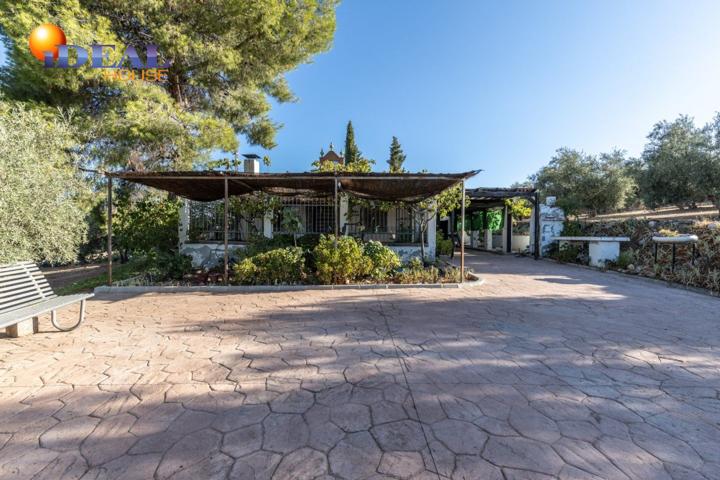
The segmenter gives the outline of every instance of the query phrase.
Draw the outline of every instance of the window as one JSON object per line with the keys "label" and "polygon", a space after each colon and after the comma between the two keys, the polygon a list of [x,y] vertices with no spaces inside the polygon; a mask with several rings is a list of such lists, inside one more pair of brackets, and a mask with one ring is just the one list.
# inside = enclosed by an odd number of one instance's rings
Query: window
{"label": "window", "polygon": [[[208,202],[189,201],[189,224],[188,241],[194,243],[210,242],[224,242],[224,201]],[[252,234],[262,233],[263,219],[246,220],[230,210],[228,218],[228,242],[240,242],[247,241]]]}
{"label": "window", "polygon": [[284,197],[281,199],[282,207],[275,219],[273,227],[273,233],[278,234],[294,233],[285,231],[284,220],[290,211],[294,213],[300,221],[300,232],[294,232],[302,235],[309,234],[334,233],[335,227],[335,206],[332,198],[328,197],[298,197],[294,198],[290,197]]}

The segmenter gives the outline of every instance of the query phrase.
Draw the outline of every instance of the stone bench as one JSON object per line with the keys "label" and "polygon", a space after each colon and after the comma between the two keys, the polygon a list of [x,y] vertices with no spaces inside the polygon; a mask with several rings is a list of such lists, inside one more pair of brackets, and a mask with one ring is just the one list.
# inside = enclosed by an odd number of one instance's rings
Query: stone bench
{"label": "stone bench", "polygon": [[597,267],[604,267],[606,262],[611,261],[617,261],[620,251],[620,243],[630,241],[630,237],[602,237],[580,236],[556,236],[551,240],[562,242],[587,242],[589,246],[590,265]]}
{"label": "stone bench", "polygon": [[[63,331],[68,331],[77,327],[83,320],[86,299],[90,298],[94,294],[82,294],[59,296],[55,294],[42,273],[33,262],[22,262],[8,265],[0,265],[0,328],[6,328],[6,332],[11,338],[37,332],[39,314],[51,313],[51,322],[56,329]],[[78,321],[73,326],[63,326],[57,321],[56,310],[60,308],[80,301],[80,312]]]}

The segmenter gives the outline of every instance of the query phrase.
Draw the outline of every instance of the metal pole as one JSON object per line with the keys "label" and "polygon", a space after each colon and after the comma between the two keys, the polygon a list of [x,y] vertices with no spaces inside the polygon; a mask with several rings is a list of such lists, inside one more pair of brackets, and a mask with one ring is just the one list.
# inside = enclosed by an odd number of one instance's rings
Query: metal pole
{"label": "metal pole", "polygon": [[108,266],[108,286],[112,286],[112,233],[113,235],[112,226],[112,177],[108,176],[107,195],[107,244]]}
{"label": "metal pole", "polygon": [[337,238],[339,235],[339,216],[338,193],[338,182],[337,177],[334,177],[334,192],[335,224],[335,230],[336,244],[337,242]]}
{"label": "metal pole", "polygon": [[654,245],[654,264],[658,263],[657,262],[658,256],[658,245],[656,242]]}
{"label": "metal pole", "polygon": [[228,285],[229,281],[228,268],[228,204],[228,179],[226,176],[224,179],[224,284]]}
{"label": "metal pole", "polygon": [[535,193],[534,224],[534,259],[538,261],[540,254],[540,230],[540,210],[539,193],[537,192]]}
{"label": "metal pole", "polygon": [[675,265],[676,259],[676,245],[674,242],[672,245],[672,259],[671,272],[675,273],[674,272]]}
{"label": "metal pole", "polygon": [[461,278],[460,282],[464,284],[465,270],[465,250],[464,243],[465,221],[465,181],[463,180],[461,184],[461,220],[460,243],[460,260]]}

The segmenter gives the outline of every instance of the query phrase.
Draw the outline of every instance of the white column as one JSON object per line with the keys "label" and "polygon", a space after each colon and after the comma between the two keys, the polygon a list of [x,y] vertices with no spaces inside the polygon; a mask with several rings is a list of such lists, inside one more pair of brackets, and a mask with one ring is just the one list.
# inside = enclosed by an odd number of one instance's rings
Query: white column
{"label": "white column", "polygon": [[267,212],[263,219],[263,235],[268,238],[273,238],[273,217],[271,212]]}
{"label": "white column", "polygon": [[183,198],[180,208],[179,229],[178,235],[179,237],[179,243],[178,247],[179,249],[188,241],[189,233],[189,200]]}
{"label": "white column", "polygon": [[340,232],[341,236],[343,231],[348,231],[344,228],[348,220],[349,203],[349,199],[347,195],[341,195],[339,202],[339,213],[340,219],[339,217]]}
{"label": "white column", "polygon": [[492,230],[487,228],[483,230],[485,238],[485,249],[489,251],[493,249],[493,239]]}
{"label": "white column", "polygon": [[436,257],[436,229],[437,215],[433,215],[431,219],[429,220],[427,230],[427,237],[426,254],[429,261],[434,261]]}

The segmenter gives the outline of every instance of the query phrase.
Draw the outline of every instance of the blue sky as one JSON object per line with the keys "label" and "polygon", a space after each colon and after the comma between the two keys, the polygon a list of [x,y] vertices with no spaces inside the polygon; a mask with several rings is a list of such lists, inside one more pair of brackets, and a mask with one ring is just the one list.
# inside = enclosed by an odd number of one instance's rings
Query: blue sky
{"label": "blue sky", "polygon": [[505,186],[524,179],[547,162],[557,148],[565,146],[596,153],[618,148],[638,156],[653,123],[685,113],[704,124],[720,109],[720,1],[607,0],[581,1],[427,1],[347,0],[338,7],[337,29],[333,49],[287,75],[300,102],[275,106],[271,117],[284,125],[277,136],[278,146],[269,153],[243,143],[241,152],[268,153],[272,159],[271,171],[304,171],[330,141],[342,149],[346,122],[352,118],[361,152],[377,161],[376,168],[385,170],[391,136],[398,136],[407,155],[407,169],[457,172],[481,167],[484,171],[469,183],[473,186]]}
{"label": "blue sky", "polygon": [[470,185],[505,186],[525,178],[547,162],[557,148],[567,146],[595,153],[620,148],[638,156],[653,123],[685,112],[703,124],[720,108],[720,1],[646,1],[415,1],[347,0],[338,7],[337,30],[333,49],[288,75],[288,81],[301,101],[274,108],[273,118],[285,125],[278,135],[278,146],[271,153],[273,171],[303,170],[331,140],[339,147],[344,143],[345,123],[352,118],[360,151],[377,161],[376,168],[385,169],[391,136],[398,136],[408,157],[406,165],[410,170],[457,171],[479,168],[484,170]]}

